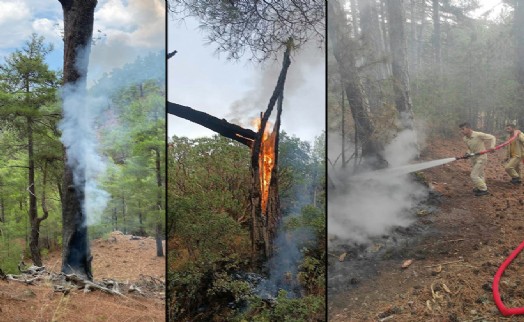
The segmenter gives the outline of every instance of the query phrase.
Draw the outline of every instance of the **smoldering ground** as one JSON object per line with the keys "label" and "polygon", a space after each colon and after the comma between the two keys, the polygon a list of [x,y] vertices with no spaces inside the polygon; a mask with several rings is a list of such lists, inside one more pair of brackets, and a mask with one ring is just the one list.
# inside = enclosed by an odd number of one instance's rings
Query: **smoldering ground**
{"label": "smoldering ground", "polygon": [[[350,165],[344,168],[336,165],[328,170],[330,178],[336,182],[329,191],[328,200],[328,232],[330,236],[335,237],[339,240],[363,243],[368,242],[370,237],[383,235],[394,226],[406,227],[414,221],[414,217],[409,214],[408,210],[427,197],[428,191],[424,185],[414,180],[409,175],[390,175],[379,172],[367,172],[366,176],[358,176]],[[405,130],[400,133],[386,146],[384,155],[391,167],[405,165],[415,158],[418,152],[415,132],[411,130]],[[339,140],[335,138],[329,138],[330,160],[336,158],[337,152],[334,147],[341,146]],[[360,172],[366,172],[365,168]]]}
{"label": "smoldering ground", "polygon": [[[411,252],[409,245],[432,232],[430,218],[418,219],[417,212],[430,213],[436,210],[435,203],[438,204],[439,198],[412,174],[409,174],[410,170],[418,166],[408,166],[418,154],[416,134],[409,130],[403,130],[385,147],[385,155],[393,171],[384,170],[374,171],[363,169],[357,173],[350,167],[345,168],[335,167],[329,170],[330,176],[339,179],[335,188],[331,187],[328,196],[328,218],[329,250],[330,254],[328,262],[328,289],[330,293],[347,290],[357,286],[360,281],[371,277],[377,273],[380,261],[387,259],[417,258],[424,255]],[[331,147],[341,145],[332,137],[329,142]],[[331,151],[330,158],[337,158],[337,151]]]}

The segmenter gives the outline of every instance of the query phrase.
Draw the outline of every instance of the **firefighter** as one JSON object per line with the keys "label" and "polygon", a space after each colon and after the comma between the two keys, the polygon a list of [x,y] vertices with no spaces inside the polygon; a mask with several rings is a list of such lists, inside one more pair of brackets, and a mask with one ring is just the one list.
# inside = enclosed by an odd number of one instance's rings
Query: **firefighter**
{"label": "firefighter", "polygon": [[508,145],[506,159],[505,170],[511,178],[511,183],[516,185],[521,184],[520,169],[520,164],[524,156],[524,134],[515,128],[515,124],[507,124],[505,128],[506,132],[512,137],[517,133],[517,138]]}
{"label": "firefighter", "polygon": [[[466,122],[459,125],[460,130],[463,135],[463,139],[468,149],[467,155],[477,153],[486,150],[485,143],[488,143],[490,149],[494,149],[496,141],[496,139],[493,135],[477,131],[473,131],[469,123]],[[472,170],[471,171],[470,177],[474,185],[473,193],[476,196],[488,195],[488,189],[485,180],[484,171],[487,160],[487,154],[482,154],[480,155],[475,155],[471,157]]]}

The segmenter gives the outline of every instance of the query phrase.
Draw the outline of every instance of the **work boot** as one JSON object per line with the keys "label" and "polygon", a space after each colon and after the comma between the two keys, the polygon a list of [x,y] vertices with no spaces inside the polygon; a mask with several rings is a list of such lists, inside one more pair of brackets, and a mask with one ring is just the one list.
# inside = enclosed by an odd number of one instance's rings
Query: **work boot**
{"label": "work boot", "polygon": [[475,189],[474,187],[472,191],[474,192],[472,193],[476,193],[480,191],[481,191],[481,190],[475,187]]}
{"label": "work boot", "polygon": [[489,194],[488,190],[477,190],[479,191],[475,192],[475,196],[480,196],[487,195]]}
{"label": "work boot", "polygon": [[520,178],[521,177],[515,177],[511,179],[511,183],[517,185],[517,184],[521,184],[522,182]]}

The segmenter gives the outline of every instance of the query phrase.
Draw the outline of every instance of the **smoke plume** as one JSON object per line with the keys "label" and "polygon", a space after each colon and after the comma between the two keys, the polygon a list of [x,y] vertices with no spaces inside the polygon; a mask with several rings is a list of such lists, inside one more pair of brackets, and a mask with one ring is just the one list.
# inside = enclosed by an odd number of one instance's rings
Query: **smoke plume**
{"label": "smoke plume", "polygon": [[[63,105],[63,118],[58,125],[62,133],[61,140],[66,149],[67,163],[73,173],[73,180],[76,190],[84,192],[85,198],[82,210],[86,218],[84,224],[91,225],[99,222],[102,213],[105,208],[110,197],[108,193],[99,187],[97,179],[104,173],[106,166],[105,162],[98,150],[97,134],[95,130],[95,122],[102,112],[102,108],[106,99],[99,97],[88,97],[84,77],[75,82],[64,85],[61,90],[61,94]],[[87,63],[90,50],[80,50],[76,64],[78,70],[86,74]]]}
{"label": "smoke plume", "polygon": [[[425,186],[415,181],[409,175],[385,175],[378,172],[373,175],[359,177],[352,174],[352,167],[343,168],[339,166],[328,170],[331,180],[338,178],[333,184],[337,187],[330,191],[328,201],[328,231],[330,235],[345,240],[362,243],[366,242],[372,237],[387,233],[388,229],[397,226],[408,226],[415,220],[408,210],[426,197],[428,192]],[[385,156],[391,166],[406,165],[417,156],[417,148],[416,133],[411,130],[403,130],[385,149]],[[339,142],[330,139],[329,145],[331,151],[335,147],[341,146]]]}

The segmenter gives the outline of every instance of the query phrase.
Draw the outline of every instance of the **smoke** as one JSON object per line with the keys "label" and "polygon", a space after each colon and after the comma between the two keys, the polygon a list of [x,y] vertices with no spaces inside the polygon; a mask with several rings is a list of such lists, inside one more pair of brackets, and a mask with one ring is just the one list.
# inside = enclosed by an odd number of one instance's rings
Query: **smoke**
{"label": "smoke", "polygon": [[[267,264],[269,271],[269,276],[267,280],[263,280],[258,286],[259,293],[267,292],[270,295],[275,296],[281,288],[288,292],[288,297],[298,297],[300,294],[300,287],[297,280],[298,269],[303,257],[300,247],[314,238],[314,234],[310,229],[304,228],[300,228],[292,230],[287,230],[282,226],[277,230],[277,235],[273,243],[275,249],[275,253],[269,260]],[[289,218],[298,216],[292,214]]]}
{"label": "smoke", "polygon": [[[392,176],[381,175],[379,171],[374,177],[366,176],[358,178],[350,173],[351,167],[344,169],[338,166],[329,170],[330,178],[338,178],[339,181],[335,182],[337,188],[330,191],[328,202],[329,215],[328,220],[328,230],[330,235],[346,240],[362,243],[368,242],[371,237],[386,234],[389,229],[395,226],[408,226],[415,220],[408,210],[425,198],[428,192],[426,187],[406,175]],[[391,166],[406,165],[418,155],[416,133],[412,130],[404,130],[395,137],[385,148],[385,156]],[[336,146],[340,146],[338,142],[329,140],[330,149]]]}
{"label": "smoke", "polygon": [[[88,97],[86,89],[85,79],[82,78],[75,82],[64,85],[61,90],[61,94],[63,105],[63,117],[58,126],[62,133],[61,140],[66,149],[67,163],[73,173],[73,182],[76,190],[84,192],[85,198],[81,208],[85,216],[84,224],[91,225],[99,222],[101,215],[107,204],[110,197],[108,193],[99,187],[97,180],[105,172],[106,166],[105,160],[99,153],[95,123],[103,111],[102,106],[107,106],[105,97]],[[87,73],[89,50],[79,49],[76,66],[81,73]]]}
{"label": "smoke", "polygon": [[[323,51],[316,47],[314,43],[308,43],[291,57],[291,64],[286,79],[284,90],[284,114],[287,116],[282,118],[282,129],[289,133],[293,133],[302,138],[310,139],[321,132],[319,125],[324,117],[324,91],[325,85],[323,80],[325,72]],[[225,117],[231,122],[244,127],[251,127],[250,121],[254,118],[259,117],[260,112],[265,111],[278,79],[282,66],[281,59],[266,63],[252,81],[251,89],[245,92],[243,96],[232,103],[229,112]]]}

